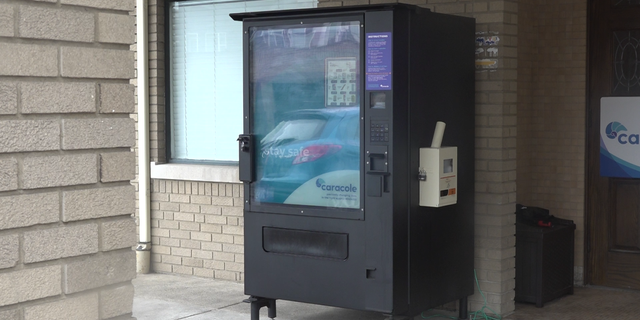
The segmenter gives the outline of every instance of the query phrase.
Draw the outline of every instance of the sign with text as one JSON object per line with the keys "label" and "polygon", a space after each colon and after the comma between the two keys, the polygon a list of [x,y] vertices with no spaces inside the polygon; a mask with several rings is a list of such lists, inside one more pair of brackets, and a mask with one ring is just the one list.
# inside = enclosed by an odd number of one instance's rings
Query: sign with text
{"label": "sign with text", "polygon": [[392,79],[391,75],[392,71],[392,32],[382,32],[378,33],[366,33],[366,90],[391,90],[392,83]]}
{"label": "sign with text", "polygon": [[344,208],[358,208],[360,205],[360,175],[358,170],[340,170],[326,173],[316,177],[308,181],[292,192],[290,196],[283,202],[286,204],[298,204],[318,206]]}
{"label": "sign with text", "polygon": [[640,97],[606,97],[601,99],[600,144],[600,172],[601,176],[630,178],[640,178]]}

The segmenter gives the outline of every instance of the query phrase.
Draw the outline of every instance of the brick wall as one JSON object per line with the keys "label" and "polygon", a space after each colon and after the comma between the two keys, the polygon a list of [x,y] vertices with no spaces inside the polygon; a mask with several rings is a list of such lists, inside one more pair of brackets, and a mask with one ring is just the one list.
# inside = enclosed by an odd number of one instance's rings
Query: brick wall
{"label": "brick wall", "polygon": [[0,275],[0,320],[66,319],[130,319],[133,297],[131,279],[135,277],[135,256],[130,247],[135,244],[134,203],[134,190],[128,181],[134,177],[134,159],[130,149],[135,143],[134,124],[129,115],[133,110],[133,87],[128,84],[134,73],[134,53],[128,49],[135,35],[134,0],[63,0],[29,1],[4,0],[0,4],[0,138]]}
{"label": "brick wall", "polygon": [[237,184],[159,180],[154,180],[152,184],[152,257],[154,270],[158,272],[176,273],[236,281],[244,281],[243,202],[243,185]]}
{"label": "brick wall", "polygon": [[[476,267],[481,289],[485,292],[490,307],[501,315],[514,311],[515,262],[514,209],[516,198],[516,134],[518,36],[518,1],[496,0],[409,0],[404,2],[420,5],[438,12],[476,17],[478,36],[495,38],[496,42],[484,48],[492,48],[491,53],[477,58],[489,60],[495,64],[477,69],[476,96],[476,134],[477,138],[476,165]],[[161,272],[183,273],[243,281],[242,222],[240,207],[234,208],[242,199],[234,191],[241,188],[240,184],[163,180],[152,180],[152,248],[153,270]],[[164,122],[164,0],[149,0],[150,25],[151,111],[151,161],[165,163]],[[334,1],[320,0],[319,7],[383,3],[394,2],[387,0],[356,0]],[[479,294],[471,298],[470,309],[475,310],[482,308],[483,300]]]}
{"label": "brick wall", "polygon": [[584,175],[586,130],[585,125],[586,100],[587,2],[583,0],[554,1],[548,0],[525,0],[527,10],[521,5],[521,25],[518,85],[519,104],[518,119],[519,123],[518,148],[518,203],[548,208],[554,216],[572,220],[576,223],[575,248],[576,284],[583,284],[584,246]]}

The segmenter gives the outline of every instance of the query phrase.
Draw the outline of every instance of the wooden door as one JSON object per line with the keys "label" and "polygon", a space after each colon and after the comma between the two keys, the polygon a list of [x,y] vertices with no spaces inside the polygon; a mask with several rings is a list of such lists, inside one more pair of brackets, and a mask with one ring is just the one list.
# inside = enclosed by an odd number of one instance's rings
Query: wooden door
{"label": "wooden door", "polygon": [[589,27],[589,55],[588,120],[586,208],[587,212],[587,257],[586,282],[590,284],[621,288],[640,289],[640,179],[628,179],[601,177],[599,173],[599,151],[600,101],[601,97],[622,96],[640,96],[640,0],[590,0]]}

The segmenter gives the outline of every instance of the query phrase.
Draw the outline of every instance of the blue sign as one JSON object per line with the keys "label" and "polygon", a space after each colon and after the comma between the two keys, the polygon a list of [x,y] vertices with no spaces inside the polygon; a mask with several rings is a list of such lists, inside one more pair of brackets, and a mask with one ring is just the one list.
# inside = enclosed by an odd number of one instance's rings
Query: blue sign
{"label": "blue sign", "polygon": [[366,33],[366,90],[391,90],[392,86],[392,32],[382,32],[380,33]]}
{"label": "blue sign", "polygon": [[640,178],[640,97],[608,97],[601,99],[600,145],[600,172],[601,176],[630,178]]}

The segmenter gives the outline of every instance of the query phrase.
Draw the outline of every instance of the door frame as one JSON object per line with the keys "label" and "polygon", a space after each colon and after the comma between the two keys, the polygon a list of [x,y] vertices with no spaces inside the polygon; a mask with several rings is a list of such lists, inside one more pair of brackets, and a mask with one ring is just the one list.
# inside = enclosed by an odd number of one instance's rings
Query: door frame
{"label": "door frame", "polygon": [[[602,4],[605,0],[588,0],[587,13],[586,87],[585,148],[585,183],[584,200],[585,214],[584,257],[584,284],[600,284],[605,282],[606,267],[599,267],[598,261],[608,258],[606,250],[595,250],[600,246],[610,246],[611,240],[612,217],[610,212],[616,208],[613,202],[613,187],[611,183],[611,178],[599,176],[599,154],[596,150],[595,142],[599,145],[599,130],[595,130],[594,126],[599,129],[600,123],[599,113],[594,112],[594,108],[599,108],[600,93],[598,87],[592,85],[593,78],[601,78],[608,82],[610,87],[614,77],[607,69],[597,70],[593,61],[600,59],[610,59],[612,54],[610,43],[598,50],[593,39],[599,36],[603,37],[602,33],[608,32],[611,19],[606,17],[593,17],[597,12],[596,3]],[[622,12],[623,21],[631,22],[638,9],[632,11]],[[609,186],[606,192],[598,192],[597,185],[606,183],[600,179],[606,179]],[[612,27],[618,24],[614,21]],[[599,96],[594,97],[594,93]],[[604,212],[607,214],[597,214]]]}
{"label": "door frame", "polygon": [[585,110],[586,114],[585,119],[585,173],[584,199],[585,215],[585,221],[584,225],[585,229],[584,239],[583,280],[584,285],[591,284],[595,273],[595,265],[592,264],[593,259],[591,247],[592,247],[594,238],[592,229],[594,225],[592,221],[596,210],[590,202],[590,186],[594,184],[589,174],[590,168],[594,161],[590,155],[591,146],[590,131],[592,103],[591,104],[592,55],[591,51],[592,41],[591,39],[593,30],[592,24],[593,24],[592,18],[593,10],[592,8],[594,0],[587,0],[587,18],[586,22],[587,26],[586,43],[587,48],[586,53],[586,64],[585,103],[586,101]]}

